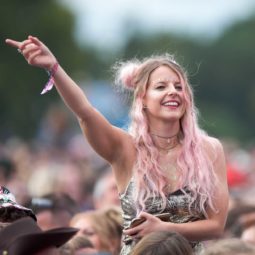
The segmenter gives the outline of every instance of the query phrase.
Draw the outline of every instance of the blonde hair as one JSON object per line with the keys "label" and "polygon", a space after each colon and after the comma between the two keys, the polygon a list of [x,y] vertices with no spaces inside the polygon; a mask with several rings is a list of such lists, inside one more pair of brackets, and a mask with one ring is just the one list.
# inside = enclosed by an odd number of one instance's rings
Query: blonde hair
{"label": "blonde hair", "polygon": [[85,248],[94,248],[92,244],[89,240],[85,235],[75,235],[75,236],[71,238],[68,242],[61,246],[59,249],[61,255],[67,255],[74,254],[77,250]]}
{"label": "blonde hair", "polygon": [[238,238],[227,238],[229,239],[225,239],[216,241],[208,247],[205,250],[201,255],[241,255],[239,254],[246,255],[254,255],[255,253],[255,247],[252,245]]}
{"label": "blonde hair", "polygon": [[123,230],[122,223],[123,222],[121,212],[118,207],[112,206],[108,208],[89,211],[84,212],[76,214],[70,221],[70,226],[76,226],[77,228],[76,222],[83,219],[89,219],[92,226],[99,237],[102,251],[110,251],[117,255],[120,250],[122,231]]}
{"label": "blonde hair", "polygon": [[180,234],[176,232],[171,232],[159,231],[157,232],[153,232],[143,237],[134,248],[132,253],[130,254],[133,255],[159,255],[157,254],[164,255],[193,255],[193,251],[192,248],[187,239]]}

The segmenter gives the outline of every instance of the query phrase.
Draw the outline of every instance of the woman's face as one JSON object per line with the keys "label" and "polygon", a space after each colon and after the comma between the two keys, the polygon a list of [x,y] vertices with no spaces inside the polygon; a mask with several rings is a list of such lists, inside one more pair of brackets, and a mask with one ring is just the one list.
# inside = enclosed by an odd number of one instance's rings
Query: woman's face
{"label": "woman's face", "polygon": [[154,70],[151,74],[149,78],[147,89],[143,102],[146,109],[146,113],[148,117],[149,121],[156,120],[162,120],[166,121],[171,120],[171,121],[180,120],[183,115],[185,111],[184,86],[181,82],[179,75],[168,66],[162,65]]}
{"label": "woman's face", "polygon": [[89,240],[92,244],[93,246],[96,250],[100,250],[101,249],[101,245],[100,238],[93,226],[93,225],[91,222],[90,218],[84,217],[83,218],[78,220],[73,224],[72,223],[72,227],[77,228],[81,229],[80,230],[78,233],[78,235],[85,235]]}

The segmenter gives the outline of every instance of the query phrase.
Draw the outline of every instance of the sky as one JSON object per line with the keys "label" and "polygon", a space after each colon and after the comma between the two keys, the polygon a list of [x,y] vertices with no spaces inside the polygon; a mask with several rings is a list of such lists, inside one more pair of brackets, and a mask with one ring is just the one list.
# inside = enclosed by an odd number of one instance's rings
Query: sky
{"label": "sky", "polygon": [[75,33],[79,42],[86,42],[100,48],[108,48],[121,47],[127,38],[129,31],[126,30],[125,25],[128,22],[142,28],[143,31],[149,33],[163,31],[174,32],[180,34],[187,34],[192,37],[216,38],[227,28],[236,22],[242,20],[255,13],[255,0],[210,0],[212,1],[200,0],[109,0],[58,0],[70,8],[76,17],[76,28]]}

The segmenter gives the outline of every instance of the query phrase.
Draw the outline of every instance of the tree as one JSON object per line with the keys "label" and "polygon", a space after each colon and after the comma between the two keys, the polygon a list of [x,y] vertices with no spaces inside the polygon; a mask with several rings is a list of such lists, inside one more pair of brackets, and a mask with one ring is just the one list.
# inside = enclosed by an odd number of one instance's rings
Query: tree
{"label": "tree", "polygon": [[255,124],[254,119],[255,105],[254,101],[255,95],[255,81],[254,77],[255,55],[255,50],[254,46],[255,36],[253,32],[255,24],[255,17],[250,17],[248,20],[235,24],[220,37],[217,41],[205,42],[202,40],[192,40],[185,36],[180,36],[170,33],[148,35],[136,30],[128,42],[125,49],[122,57],[125,59],[136,56],[141,57],[167,52],[174,53],[178,61],[188,70],[190,82],[193,86],[196,100],[201,113],[200,122],[202,126],[211,134],[221,137],[231,137],[243,142],[247,142],[254,137]]}
{"label": "tree", "polygon": [[[7,46],[4,42],[6,38],[11,38],[19,40],[23,40],[30,34],[37,36],[45,42],[53,51],[63,66],[71,73],[78,72],[79,69],[89,70],[89,62],[93,52],[89,50],[85,50],[78,47],[73,34],[74,28],[74,18],[70,11],[54,0],[44,1],[22,0],[2,0],[0,6],[0,13],[1,17],[0,28],[0,38],[1,42],[0,53],[1,57],[0,66],[0,116],[1,124],[0,128],[1,140],[11,135],[15,135],[26,138],[33,137],[40,119],[48,104],[56,98],[57,93],[51,93],[44,96],[39,96],[41,91],[48,78],[46,72],[40,69],[29,66],[25,63],[23,57],[17,53],[17,51]],[[86,75],[85,71],[82,72]]]}

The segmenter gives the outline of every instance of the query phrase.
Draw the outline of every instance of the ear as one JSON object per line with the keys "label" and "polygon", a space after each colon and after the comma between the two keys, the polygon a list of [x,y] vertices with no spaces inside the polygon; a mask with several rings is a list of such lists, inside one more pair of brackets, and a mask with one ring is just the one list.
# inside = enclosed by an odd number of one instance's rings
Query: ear
{"label": "ear", "polygon": [[146,100],[145,99],[145,95],[144,97],[143,95],[142,100],[143,109],[146,109],[147,107]]}

